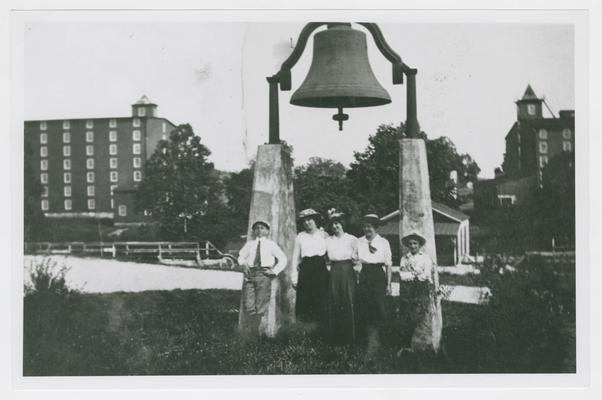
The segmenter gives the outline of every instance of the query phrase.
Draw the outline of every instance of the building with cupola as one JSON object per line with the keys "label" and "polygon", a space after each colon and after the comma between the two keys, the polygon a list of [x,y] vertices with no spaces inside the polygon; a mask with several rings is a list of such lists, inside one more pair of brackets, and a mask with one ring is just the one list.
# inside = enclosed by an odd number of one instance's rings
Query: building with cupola
{"label": "building with cupola", "polygon": [[25,120],[24,135],[26,149],[25,162],[30,163],[42,186],[40,208],[47,217],[83,217],[112,218],[117,222],[132,222],[140,220],[140,214],[136,212],[134,205],[134,194],[144,175],[144,163],[153,153],[159,141],[167,139],[175,125],[165,118],[157,117],[157,105],[151,102],[145,95],[132,105],[131,116],[99,118],[66,118],[47,120]]}
{"label": "building with cupola", "polygon": [[[560,110],[557,117],[547,106],[545,99],[537,96],[532,87],[528,85],[522,97],[516,101],[517,119],[512,125],[505,138],[505,151],[502,169],[496,169],[494,179],[477,182],[475,189],[475,207],[491,207],[519,205],[527,201],[542,184],[543,169],[550,160],[564,151],[574,152],[575,146],[575,119],[574,110]],[[546,118],[543,113],[545,105],[550,116]]]}

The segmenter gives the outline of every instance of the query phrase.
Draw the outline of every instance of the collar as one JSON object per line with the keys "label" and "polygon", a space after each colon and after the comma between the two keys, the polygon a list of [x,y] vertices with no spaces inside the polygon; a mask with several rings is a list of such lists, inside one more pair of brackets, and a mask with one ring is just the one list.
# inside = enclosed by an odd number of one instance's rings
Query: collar
{"label": "collar", "polygon": [[371,241],[367,239],[365,235],[363,236],[362,236],[361,240],[365,241],[367,243],[374,242],[380,239],[382,237],[377,233],[373,238]]}

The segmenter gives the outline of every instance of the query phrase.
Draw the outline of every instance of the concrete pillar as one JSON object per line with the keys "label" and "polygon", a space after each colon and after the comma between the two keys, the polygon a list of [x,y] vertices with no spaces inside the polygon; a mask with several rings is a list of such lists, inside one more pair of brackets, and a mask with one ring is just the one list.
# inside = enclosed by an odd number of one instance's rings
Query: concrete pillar
{"label": "concrete pillar", "polygon": [[[400,183],[400,216],[399,234],[400,240],[406,234],[412,231],[420,232],[426,239],[425,251],[437,264],[434,229],[429,182],[429,175],[426,152],[426,146],[423,139],[400,139],[400,171],[399,175]],[[413,350],[427,350],[438,352],[440,345],[442,326],[441,304],[438,296],[430,295],[428,311],[414,333],[411,346]],[[436,268],[434,268],[433,275],[435,289],[438,288],[438,276]]]}
{"label": "concrete pillar", "polygon": [[[270,337],[274,337],[280,328],[294,321],[295,299],[295,291],[292,286],[291,279],[291,261],[296,233],[296,217],[294,199],[292,161],[290,155],[282,144],[267,144],[259,146],[254,169],[254,177],[247,236],[251,239],[252,231],[251,226],[255,220],[265,220],[271,225],[270,238],[277,243],[288,257],[289,261],[285,270],[272,282],[272,294],[268,310],[262,318],[259,325],[260,334]],[[248,322],[248,317],[242,308],[242,295],[239,317],[239,328],[243,328]]]}

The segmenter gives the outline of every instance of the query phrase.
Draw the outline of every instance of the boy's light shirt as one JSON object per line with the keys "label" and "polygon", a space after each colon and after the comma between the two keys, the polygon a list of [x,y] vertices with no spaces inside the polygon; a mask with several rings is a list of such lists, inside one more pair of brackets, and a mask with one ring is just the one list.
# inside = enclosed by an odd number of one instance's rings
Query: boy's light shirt
{"label": "boy's light shirt", "polygon": [[248,267],[253,267],[256,254],[257,245],[257,241],[261,239],[260,251],[261,249],[261,259],[262,263],[261,267],[271,268],[274,274],[278,274],[286,268],[287,261],[287,257],[277,244],[269,238],[261,237],[263,238],[256,238],[247,242],[240,251],[238,260],[239,265],[244,265]]}
{"label": "boy's light shirt", "polygon": [[412,273],[415,278],[420,281],[428,281],[432,282],[433,262],[428,254],[427,254],[421,249],[415,255],[409,252],[401,258],[400,265],[400,271],[404,271]]}

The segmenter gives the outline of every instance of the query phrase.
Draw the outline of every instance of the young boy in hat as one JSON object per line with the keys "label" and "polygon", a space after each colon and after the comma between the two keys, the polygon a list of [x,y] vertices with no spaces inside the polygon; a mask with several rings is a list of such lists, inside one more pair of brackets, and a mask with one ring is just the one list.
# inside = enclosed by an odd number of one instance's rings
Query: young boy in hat
{"label": "young boy in hat", "polygon": [[286,267],[287,257],[278,245],[267,237],[271,229],[267,222],[259,220],[252,224],[253,239],[248,241],[239,252],[238,263],[242,267],[244,275],[242,293],[243,298],[242,305],[250,326],[244,327],[250,330],[253,334],[257,334],[261,318],[266,311],[270,301],[272,280]]}
{"label": "young boy in hat", "polygon": [[402,282],[400,286],[400,306],[404,329],[402,331],[402,348],[399,353],[400,354],[408,350],[411,346],[413,334],[428,311],[431,290],[434,283],[434,270],[435,266],[430,256],[424,251],[423,247],[426,242],[425,238],[418,232],[412,232],[402,238],[402,244],[410,250],[401,258],[400,265],[400,271],[408,272],[412,274],[413,279],[408,282]]}

